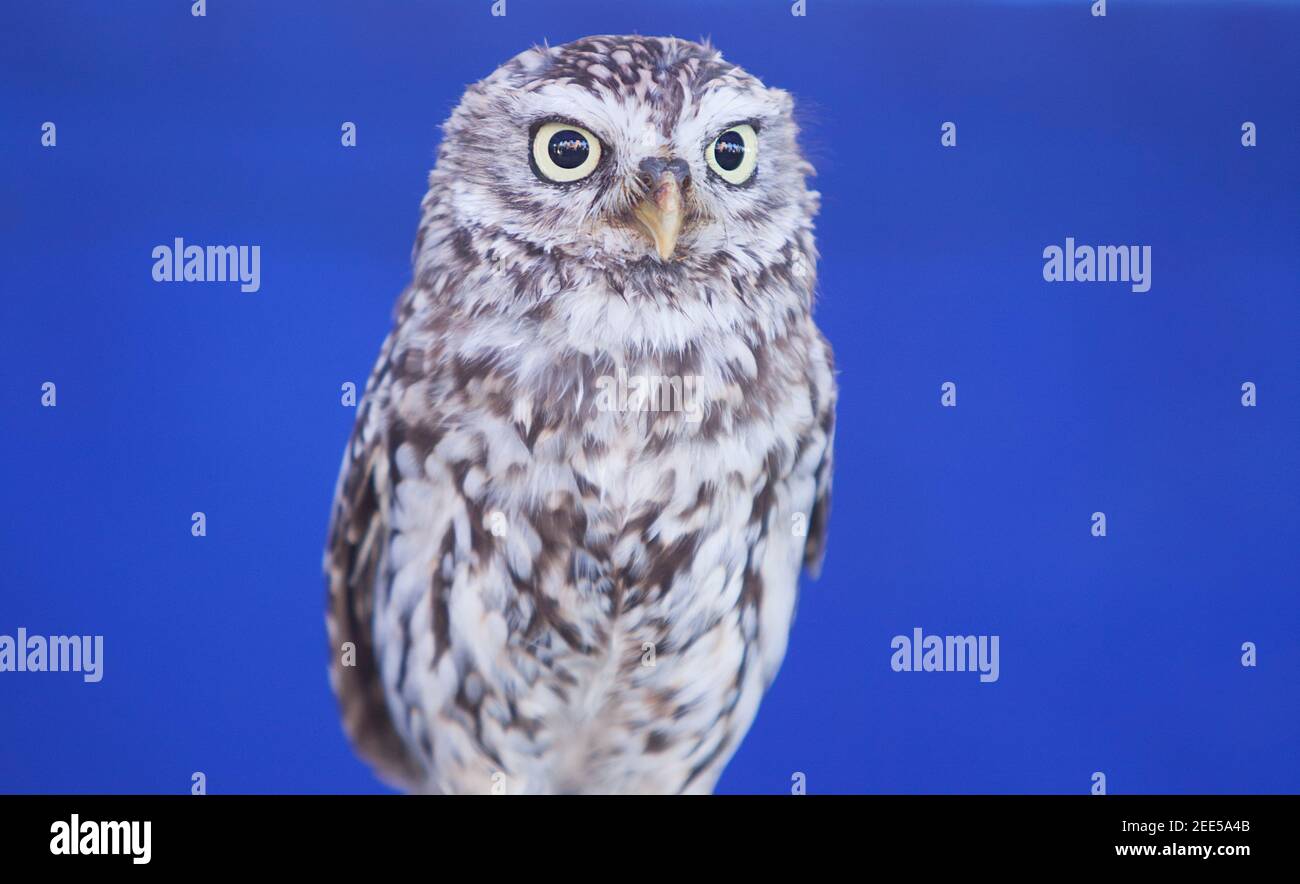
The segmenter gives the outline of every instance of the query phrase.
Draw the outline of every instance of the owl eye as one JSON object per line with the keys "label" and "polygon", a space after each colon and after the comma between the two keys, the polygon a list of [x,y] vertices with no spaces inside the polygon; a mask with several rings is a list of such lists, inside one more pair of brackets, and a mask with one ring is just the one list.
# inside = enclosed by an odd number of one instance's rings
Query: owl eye
{"label": "owl eye", "polygon": [[533,135],[532,154],[534,168],[538,175],[545,180],[560,183],[574,182],[584,178],[592,173],[600,162],[601,148],[599,140],[588,131],[574,124],[550,122],[538,127]]}
{"label": "owl eye", "polygon": [[725,181],[734,185],[743,184],[751,178],[756,168],[758,149],[757,135],[752,125],[741,124],[723,131],[709,146],[706,151],[706,160],[711,170]]}

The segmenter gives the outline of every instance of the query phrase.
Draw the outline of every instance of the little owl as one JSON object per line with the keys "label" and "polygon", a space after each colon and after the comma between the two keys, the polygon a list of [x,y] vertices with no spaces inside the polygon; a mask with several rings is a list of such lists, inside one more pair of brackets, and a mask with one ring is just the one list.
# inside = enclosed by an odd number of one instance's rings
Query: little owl
{"label": "little owl", "polygon": [[446,124],[413,249],[413,273],[368,384],[338,481],[325,560],[333,683],[347,735],[382,778],[410,791],[458,793],[709,793],[749,727],[785,653],[801,565],[820,567],[828,515],[836,389],[829,346],[810,318],[817,256],[812,229],[819,196],[807,188],[789,94],[766,86],[706,45],[671,38],[603,36],[526,51],[468,90]]}

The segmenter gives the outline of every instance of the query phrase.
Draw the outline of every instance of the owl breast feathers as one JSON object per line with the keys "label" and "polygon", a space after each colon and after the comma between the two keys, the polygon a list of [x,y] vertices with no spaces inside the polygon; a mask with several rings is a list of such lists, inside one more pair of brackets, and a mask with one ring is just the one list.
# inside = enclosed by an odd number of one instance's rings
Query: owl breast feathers
{"label": "owl breast feathers", "polygon": [[785,653],[801,565],[820,566],[829,504],[835,389],[830,348],[810,318],[817,256],[812,231],[819,196],[807,188],[789,94],[762,84],[707,46],[671,38],[605,36],[526,51],[468,90],[446,124],[414,248],[414,271],[363,398],[339,479],[325,559],[333,682],[349,738],[387,781],[413,791],[469,793],[709,792],[744,735]]}

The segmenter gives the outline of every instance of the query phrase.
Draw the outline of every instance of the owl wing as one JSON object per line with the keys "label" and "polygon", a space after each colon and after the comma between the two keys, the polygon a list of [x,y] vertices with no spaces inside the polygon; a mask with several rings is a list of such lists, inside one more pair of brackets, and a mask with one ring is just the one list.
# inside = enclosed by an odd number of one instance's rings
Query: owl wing
{"label": "owl wing", "polygon": [[810,517],[803,559],[804,566],[813,578],[818,577],[824,560],[830,511],[835,421],[836,391],[832,351],[827,340],[818,332],[817,338],[822,347],[824,359],[816,362],[812,385],[812,405],[818,431],[814,444],[820,444],[821,455],[814,472],[815,495]]}
{"label": "owl wing", "polygon": [[387,369],[390,345],[386,344],[369,386],[345,454],[335,496],[324,563],[328,586],[327,623],[330,646],[330,676],[347,736],[356,749],[386,782],[405,789],[417,788],[423,777],[422,769],[395,728],[386,699],[374,637],[374,595],[382,577],[388,540],[391,491],[389,453],[375,413],[381,406],[371,398]]}

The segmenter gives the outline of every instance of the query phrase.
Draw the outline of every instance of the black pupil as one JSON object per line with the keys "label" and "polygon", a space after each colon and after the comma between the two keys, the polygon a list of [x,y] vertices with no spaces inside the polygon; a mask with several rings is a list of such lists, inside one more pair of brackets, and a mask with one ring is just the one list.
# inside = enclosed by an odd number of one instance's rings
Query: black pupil
{"label": "black pupil", "polygon": [[561,130],[552,135],[548,147],[548,153],[553,162],[561,168],[570,169],[579,167],[588,159],[590,152],[590,147],[586,138],[578,132],[573,130]]}
{"label": "black pupil", "polygon": [[729,131],[722,134],[716,141],[714,149],[716,161],[721,168],[727,171],[732,171],[739,167],[744,158],[745,148],[743,137],[737,131]]}

